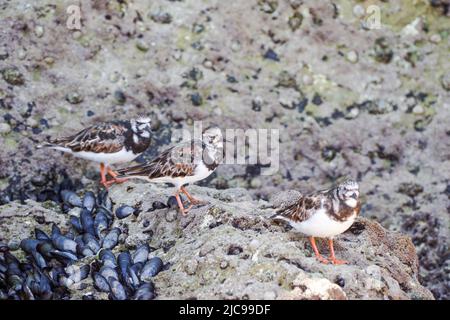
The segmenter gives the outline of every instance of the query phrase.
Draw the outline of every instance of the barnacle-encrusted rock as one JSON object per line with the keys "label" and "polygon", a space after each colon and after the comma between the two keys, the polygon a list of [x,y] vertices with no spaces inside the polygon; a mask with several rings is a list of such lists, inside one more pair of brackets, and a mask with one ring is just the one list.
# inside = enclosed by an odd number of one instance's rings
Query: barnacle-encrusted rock
{"label": "barnacle-encrusted rock", "polygon": [[[305,193],[328,185],[340,175],[349,175],[359,180],[366,195],[364,213],[375,218],[386,228],[405,232],[414,239],[421,263],[420,277],[438,299],[450,299],[448,241],[450,237],[447,188],[448,182],[449,118],[450,62],[448,58],[448,31],[443,27],[448,20],[447,1],[390,1],[383,3],[379,30],[366,2],[351,0],[344,6],[316,0],[200,1],[172,1],[162,0],[126,2],[84,1],[80,29],[67,30],[57,0],[40,0],[38,6],[29,7],[29,0],[3,1],[0,33],[0,204],[23,198],[43,200],[56,197],[61,174],[65,173],[76,181],[79,189],[97,187],[98,173],[94,164],[54,151],[37,150],[35,146],[49,136],[62,137],[98,121],[121,120],[143,113],[151,113],[154,143],[138,161],[149,159],[169,146],[178,130],[192,128],[192,122],[202,120],[204,126],[219,123],[222,128],[251,128],[278,129],[280,133],[280,170],[273,176],[248,175],[245,165],[221,166],[205,184],[217,188],[261,186],[248,190],[253,197],[265,198],[281,189],[294,188]],[[397,190],[402,182],[420,183],[424,190],[413,198]],[[319,141],[326,141],[339,150],[331,162],[321,156],[323,146]],[[296,87],[281,87],[278,82],[284,69],[297,81]],[[64,95],[75,90],[83,94],[84,102],[77,104],[67,103]],[[274,290],[266,290],[263,297],[278,297]],[[172,212],[163,219],[178,221]],[[223,261],[224,271],[233,267],[227,261]],[[329,281],[347,285],[345,278]],[[374,280],[369,283],[375,289],[381,283]],[[433,228],[425,227],[436,220]],[[304,95],[295,94],[300,88]],[[126,96],[115,93],[120,89]],[[318,92],[323,103],[314,95]]]}
{"label": "barnacle-encrusted rock", "polygon": [[[337,249],[342,258],[350,261],[349,265],[337,267],[319,264],[315,259],[305,237],[286,231],[284,226],[272,222],[269,218],[274,212],[271,203],[251,200],[246,189],[217,190],[195,186],[188,187],[196,197],[208,201],[208,205],[196,207],[184,218],[178,212],[173,220],[164,219],[167,213],[176,210],[168,208],[153,210],[152,205],[153,201],[165,202],[172,192],[172,188],[162,188],[156,185],[129,182],[111,188],[111,197],[114,202],[132,205],[142,202],[142,213],[137,219],[127,218],[121,221],[129,230],[129,236],[126,240],[126,245],[133,246],[141,240],[144,233],[148,235],[151,247],[157,248],[155,254],[171,264],[169,271],[160,273],[155,280],[160,299],[177,298],[219,299],[232,298],[264,299],[266,292],[274,292],[278,299],[353,299],[357,298],[380,299],[433,299],[432,294],[418,283],[418,261],[413,244],[409,238],[398,233],[387,231],[376,222],[360,217],[354,227],[336,239]],[[277,205],[288,204],[293,196],[289,193],[279,193],[273,202]],[[133,193],[127,193],[126,188],[133,186]],[[326,253],[326,244],[322,243],[321,248]],[[148,225],[144,228],[143,221],[149,221]],[[346,284],[341,287],[337,282]]]}
{"label": "barnacle-encrusted rock", "polygon": [[[154,281],[159,299],[189,298],[206,299],[264,299],[269,298],[288,299],[433,299],[432,294],[418,282],[418,260],[415,249],[409,237],[384,229],[377,223],[365,218],[359,218],[347,232],[337,237],[335,247],[341,257],[349,261],[349,265],[337,266],[320,264],[316,260],[304,237],[287,230],[283,224],[275,223],[268,218],[274,213],[273,206],[287,205],[299,195],[295,191],[280,193],[273,199],[273,204],[262,201],[253,201],[245,189],[218,190],[194,186],[189,187],[191,192],[209,204],[199,207],[194,207],[185,218],[173,208],[163,206],[155,208],[154,203],[165,203],[172,193],[172,189],[144,183],[128,182],[111,188],[110,195],[114,203],[125,203],[130,206],[140,206],[141,214],[136,217],[131,215],[114,221],[114,227],[124,230],[121,248],[135,248],[146,242],[156,250],[151,253],[170,265],[170,269],[156,276]],[[65,229],[68,225],[68,216],[60,213],[60,208],[50,202],[43,203],[47,209],[32,200],[25,204],[11,203],[0,207],[0,242],[9,243],[11,239],[20,240],[30,236],[36,226],[49,232],[49,223],[53,222]],[[74,290],[73,300],[94,289],[90,285],[85,289]],[[319,241],[320,250],[326,255],[326,244]],[[165,219],[170,212],[173,218]]]}
{"label": "barnacle-encrusted rock", "polygon": [[8,67],[1,70],[1,72],[4,80],[8,83],[12,85],[23,85],[25,81],[24,78],[23,74],[15,67]]}

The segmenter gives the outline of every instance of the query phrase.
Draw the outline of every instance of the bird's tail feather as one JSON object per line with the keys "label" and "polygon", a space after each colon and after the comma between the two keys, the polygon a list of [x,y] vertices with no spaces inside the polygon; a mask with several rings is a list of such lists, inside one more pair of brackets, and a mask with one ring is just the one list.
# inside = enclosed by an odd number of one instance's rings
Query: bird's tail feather
{"label": "bird's tail feather", "polygon": [[50,143],[43,143],[36,146],[37,149],[48,148],[57,147],[57,145]]}

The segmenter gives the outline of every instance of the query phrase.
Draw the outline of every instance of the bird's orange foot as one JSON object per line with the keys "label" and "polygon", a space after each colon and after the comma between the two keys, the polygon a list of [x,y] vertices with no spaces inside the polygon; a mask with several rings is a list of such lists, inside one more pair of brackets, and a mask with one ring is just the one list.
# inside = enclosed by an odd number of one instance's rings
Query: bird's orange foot
{"label": "bird's orange foot", "polygon": [[120,184],[125,182],[129,180],[128,178],[114,178],[113,181],[115,183]]}
{"label": "bird's orange foot", "polygon": [[108,180],[103,182],[101,182],[103,186],[107,189],[112,186],[115,182],[115,181],[113,178],[112,180]]}
{"label": "bird's orange foot", "polygon": [[192,206],[193,205],[204,205],[208,203],[205,201],[200,200],[195,198],[187,191],[185,187],[181,187],[180,190],[180,191],[186,195],[188,199]]}
{"label": "bird's orange foot", "polygon": [[320,255],[316,256],[317,260],[322,263],[324,264],[328,264],[329,263],[328,259],[327,259]]}
{"label": "bird's orange foot", "polygon": [[100,184],[104,186],[107,190],[112,183],[110,182],[112,181],[103,180],[102,181],[101,179]]}
{"label": "bird's orange foot", "polygon": [[190,201],[192,205],[205,205],[209,202],[200,200],[193,198],[188,200]]}
{"label": "bird's orange foot", "polygon": [[348,264],[348,261],[342,260],[337,259],[333,257],[332,258],[331,256],[330,261],[333,265],[337,265]]}

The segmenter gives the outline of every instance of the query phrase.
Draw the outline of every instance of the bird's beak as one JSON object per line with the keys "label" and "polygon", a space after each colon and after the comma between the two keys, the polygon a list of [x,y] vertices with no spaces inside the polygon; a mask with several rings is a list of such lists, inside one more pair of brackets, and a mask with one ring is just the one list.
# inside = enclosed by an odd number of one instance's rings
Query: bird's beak
{"label": "bird's beak", "polygon": [[352,198],[356,200],[357,200],[358,197],[356,193],[353,193],[351,197]]}

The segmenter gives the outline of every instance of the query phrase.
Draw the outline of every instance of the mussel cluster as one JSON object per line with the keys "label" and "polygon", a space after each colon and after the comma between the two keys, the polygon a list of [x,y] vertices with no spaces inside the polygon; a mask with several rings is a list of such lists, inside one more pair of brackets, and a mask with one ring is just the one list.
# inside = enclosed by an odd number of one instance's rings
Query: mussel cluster
{"label": "mussel cluster", "polygon": [[[115,216],[120,220],[138,211],[127,205],[120,206],[113,215],[113,204],[106,191],[100,191],[97,196],[88,190],[81,199],[75,192],[68,190],[62,190],[60,194],[65,209],[76,207],[80,208],[80,215],[70,215],[70,230],[64,234],[58,226],[53,223],[50,235],[36,227],[34,237],[21,240],[20,247],[25,252],[25,261],[20,261],[10,250],[6,244],[0,244],[0,299],[71,299],[71,291],[85,289],[88,285],[84,280],[91,276],[94,288],[99,291],[108,293],[109,299],[118,300],[132,299],[141,300],[153,299],[156,295],[152,279],[156,275],[164,268],[163,261],[158,257],[148,258],[152,250],[147,243],[142,244],[132,252],[119,250],[119,241],[122,231],[117,227],[112,227]],[[96,299],[93,294],[82,296],[87,299]]]}

